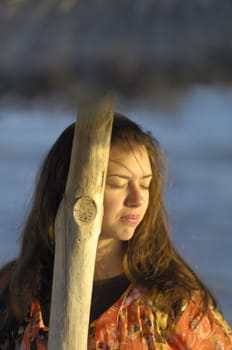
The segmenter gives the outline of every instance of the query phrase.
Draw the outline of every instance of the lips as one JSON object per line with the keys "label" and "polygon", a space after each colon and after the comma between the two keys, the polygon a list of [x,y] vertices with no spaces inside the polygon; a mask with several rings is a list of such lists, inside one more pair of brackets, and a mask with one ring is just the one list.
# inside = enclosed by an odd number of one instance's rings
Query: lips
{"label": "lips", "polygon": [[127,215],[123,216],[120,218],[122,222],[129,224],[137,224],[139,221],[139,215]]}

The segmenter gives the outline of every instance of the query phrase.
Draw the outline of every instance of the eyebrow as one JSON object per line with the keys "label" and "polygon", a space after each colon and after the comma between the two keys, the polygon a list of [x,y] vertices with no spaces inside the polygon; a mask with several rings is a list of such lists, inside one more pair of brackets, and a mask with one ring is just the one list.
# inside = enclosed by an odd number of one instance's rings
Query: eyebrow
{"label": "eyebrow", "polygon": [[[132,177],[120,174],[109,174],[108,177],[118,177],[126,179],[130,179]],[[140,178],[144,179],[152,177],[152,174],[148,174],[146,175],[145,175],[142,177]]]}

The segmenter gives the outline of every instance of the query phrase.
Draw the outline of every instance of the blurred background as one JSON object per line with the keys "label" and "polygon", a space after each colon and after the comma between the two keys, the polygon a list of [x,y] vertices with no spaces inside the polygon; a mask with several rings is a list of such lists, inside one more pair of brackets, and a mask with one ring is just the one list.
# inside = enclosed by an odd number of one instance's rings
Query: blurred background
{"label": "blurred background", "polygon": [[[179,251],[209,286],[216,297],[227,321],[232,325],[232,182],[232,89],[217,85],[213,85],[209,88],[201,86],[191,86],[176,104],[168,101],[150,107],[142,98],[130,102],[117,97],[116,110],[124,113],[143,126],[145,130],[150,130],[164,148],[169,169],[169,180],[166,192],[166,203],[170,218],[173,240]],[[1,98],[0,103],[0,214],[0,265],[17,255],[20,242],[20,236],[33,193],[36,175],[48,150],[65,127],[76,119],[76,109],[67,105],[60,99],[50,98],[46,100],[36,97],[28,102],[18,99],[12,103],[12,98]]]}

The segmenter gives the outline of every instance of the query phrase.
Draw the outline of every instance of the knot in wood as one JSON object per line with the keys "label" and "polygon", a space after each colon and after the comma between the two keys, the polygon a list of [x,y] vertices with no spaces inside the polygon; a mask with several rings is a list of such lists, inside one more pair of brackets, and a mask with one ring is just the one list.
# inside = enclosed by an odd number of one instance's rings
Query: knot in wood
{"label": "knot in wood", "polygon": [[97,209],[97,207],[94,200],[91,198],[87,196],[83,197],[78,198],[74,206],[74,212],[73,210],[74,217],[77,223],[82,224],[90,224],[94,219],[96,215]]}

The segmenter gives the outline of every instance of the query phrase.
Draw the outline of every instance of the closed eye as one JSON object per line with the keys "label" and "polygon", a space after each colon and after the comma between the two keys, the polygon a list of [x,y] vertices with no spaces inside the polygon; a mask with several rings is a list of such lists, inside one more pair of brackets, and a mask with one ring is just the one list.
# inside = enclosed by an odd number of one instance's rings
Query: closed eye
{"label": "closed eye", "polygon": [[[112,188],[126,188],[129,184],[131,180],[129,177],[121,175],[117,175],[115,174],[109,176],[106,185]],[[139,186],[143,189],[149,190],[147,189],[149,189],[152,177],[152,175],[147,175],[140,179]]]}
{"label": "closed eye", "polygon": [[140,187],[144,189],[149,189],[151,182],[151,177],[148,177],[144,179],[143,180],[141,183],[140,181]]}
{"label": "closed eye", "polygon": [[141,188],[145,189],[149,189],[150,185],[151,184],[141,184],[141,186],[140,184]]}
{"label": "closed eye", "polygon": [[126,184],[111,183],[107,183],[108,186],[112,188],[124,188],[128,185]]}

